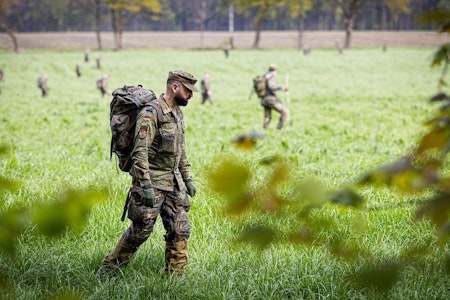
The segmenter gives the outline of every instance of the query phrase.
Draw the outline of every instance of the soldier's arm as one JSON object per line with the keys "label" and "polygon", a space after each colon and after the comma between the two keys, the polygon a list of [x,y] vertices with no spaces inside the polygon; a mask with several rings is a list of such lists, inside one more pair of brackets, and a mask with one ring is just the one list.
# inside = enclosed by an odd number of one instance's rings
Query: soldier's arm
{"label": "soldier's arm", "polygon": [[[184,181],[191,179],[191,173],[190,175],[191,165],[187,158],[186,149],[185,144],[186,146],[186,140],[184,135],[183,140],[181,145],[182,149],[180,157],[179,168],[179,170],[180,172]],[[183,121],[183,127],[185,126]],[[185,132],[184,128],[183,129]]]}
{"label": "soldier's arm", "polygon": [[152,107],[148,106],[143,108],[139,113],[137,117],[135,134],[134,139],[134,147],[131,155],[133,164],[132,167],[134,173],[141,187],[151,184],[151,176],[149,168],[148,154],[148,150],[152,143],[157,129],[157,117],[156,112]]}
{"label": "soldier's arm", "polygon": [[273,77],[268,80],[268,86],[270,90],[274,92],[277,91],[281,90],[284,88],[281,86],[277,85],[277,84],[274,77]]}
{"label": "soldier's arm", "polygon": [[181,174],[184,181],[191,179],[191,173],[190,175],[191,165],[188,160],[187,157],[185,149],[185,144],[183,144],[183,149],[181,154],[179,166],[179,170]]}

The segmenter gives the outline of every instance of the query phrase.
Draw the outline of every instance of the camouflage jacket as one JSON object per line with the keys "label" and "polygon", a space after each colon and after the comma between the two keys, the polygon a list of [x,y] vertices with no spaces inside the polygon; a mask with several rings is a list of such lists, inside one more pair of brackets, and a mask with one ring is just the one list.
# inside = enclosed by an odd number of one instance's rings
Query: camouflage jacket
{"label": "camouflage jacket", "polygon": [[271,72],[268,72],[264,74],[264,78],[265,77],[267,83],[266,96],[273,96],[277,97],[276,92],[283,89],[283,87],[278,85],[277,84],[275,80],[275,74]]}
{"label": "camouflage jacket", "polygon": [[155,102],[160,105],[162,113],[161,124],[158,124],[157,110],[151,106],[146,106],[139,112],[136,122],[136,130],[134,140],[134,147],[132,154],[133,165],[129,173],[133,178],[133,185],[142,186],[151,183],[155,188],[168,191],[174,191],[177,184],[180,191],[185,189],[184,181],[190,178],[190,172],[191,166],[187,159],[185,148],[185,127],[182,110],[177,105],[175,114],[161,95]]}

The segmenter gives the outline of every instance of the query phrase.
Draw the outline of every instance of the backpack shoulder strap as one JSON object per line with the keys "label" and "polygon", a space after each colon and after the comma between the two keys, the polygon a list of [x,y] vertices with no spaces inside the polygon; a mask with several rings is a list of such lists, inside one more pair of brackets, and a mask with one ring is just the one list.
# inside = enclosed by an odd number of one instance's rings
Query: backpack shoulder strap
{"label": "backpack shoulder strap", "polygon": [[146,103],[145,106],[150,106],[154,108],[157,112],[157,117],[158,123],[157,125],[159,129],[160,125],[160,124],[164,123],[163,118],[163,112],[161,107],[157,100],[155,100]]}

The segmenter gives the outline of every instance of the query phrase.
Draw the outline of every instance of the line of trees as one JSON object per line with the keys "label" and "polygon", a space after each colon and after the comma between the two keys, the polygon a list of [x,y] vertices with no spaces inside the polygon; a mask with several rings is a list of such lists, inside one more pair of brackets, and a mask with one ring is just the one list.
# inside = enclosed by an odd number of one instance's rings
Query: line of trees
{"label": "line of trees", "polygon": [[189,1],[183,0],[60,0],[56,1],[48,0],[33,1],[23,0],[0,0],[0,28],[11,37],[16,51],[18,51],[18,44],[14,32],[69,31],[95,31],[97,35],[98,48],[102,49],[100,31],[114,31],[115,50],[120,50],[122,46],[121,38],[124,31],[200,31],[255,30],[254,48],[258,48],[260,34],[261,30],[298,30],[301,44],[301,33],[305,30],[345,30],[346,34],[345,48],[351,47],[351,33],[353,29],[370,30],[414,30],[431,29],[429,24],[423,24],[417,21],[418,17],[429,11],[436,10],[450,10],[450,3],[446,0],[193,0]]}

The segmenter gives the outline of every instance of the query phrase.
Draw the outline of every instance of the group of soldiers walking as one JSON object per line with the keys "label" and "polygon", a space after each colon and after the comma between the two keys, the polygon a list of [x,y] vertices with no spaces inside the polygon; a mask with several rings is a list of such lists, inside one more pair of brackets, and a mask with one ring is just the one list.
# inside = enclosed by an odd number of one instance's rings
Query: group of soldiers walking
{"label": "group of soldiers walking", "polygon": [[[42,93],[42,97],[47,97],[49,94],[49,89],[47,84],[50,74],[46,73],[38,78],[37,85],[39,89],[40,89]],[[105,73],[101,78],[96,81],[96,87],[100,92],[101,96],[104,97],[108,92],[108,84],[109,74]],[[78,78],[82,77],[81,66],[82,66],[81,62],[77,62],[75,68],[75,73]],[[95,59],[96,63],[96,68],[101,70],[101,56],[97,55]],[[87,64],[89,62],[89,58],[90,52],[87,48],[84,55],[84,60]]]}

